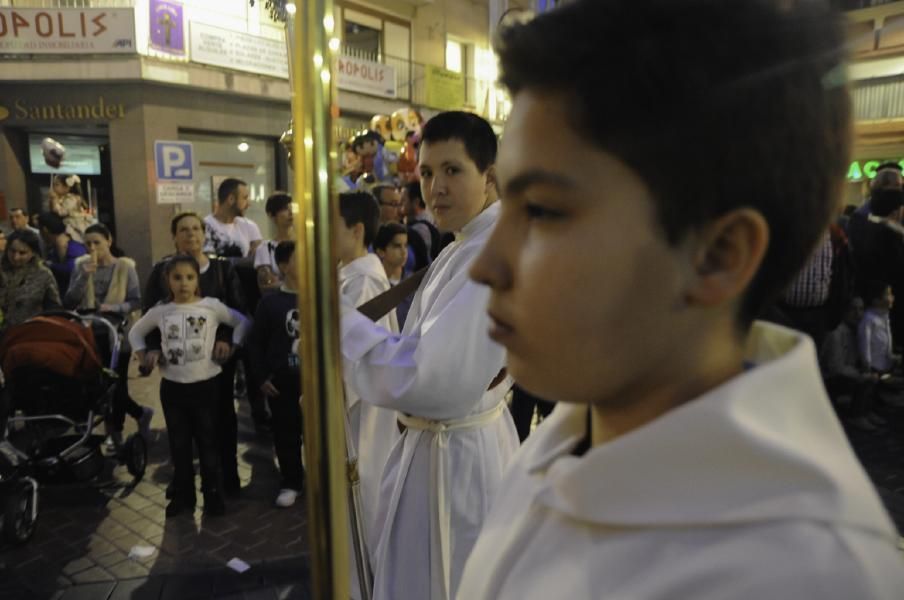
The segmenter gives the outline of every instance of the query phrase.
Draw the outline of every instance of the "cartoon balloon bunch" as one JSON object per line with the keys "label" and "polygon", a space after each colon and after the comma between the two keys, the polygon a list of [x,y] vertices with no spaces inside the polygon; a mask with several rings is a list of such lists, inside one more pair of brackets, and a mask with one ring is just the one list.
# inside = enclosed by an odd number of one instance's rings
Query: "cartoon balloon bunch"
{"label": "cartoon balloon bunch", "polygon": [[389,115],[376,115],[371,119],[369,128],[357,133],[348,140],[340,144],[342,161],[341,168],[341,178],[345,187],[349,189],[369,189],[375,185],[385,183],[400,185],[416,179],[416,152],[423,120],[418,112],[410,108],[402,108]]}

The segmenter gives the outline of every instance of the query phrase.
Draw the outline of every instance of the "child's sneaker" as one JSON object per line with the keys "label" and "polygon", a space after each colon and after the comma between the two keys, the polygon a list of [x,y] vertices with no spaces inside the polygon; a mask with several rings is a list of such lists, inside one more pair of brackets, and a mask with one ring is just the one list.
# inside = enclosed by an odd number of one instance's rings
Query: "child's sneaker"
{"label": "child's sneaker", "polygon": [[155,411],[150,407],[143,407],[142,414],[138,421],[138,428],[139,432],[146,441],[150,441],[150,428],[152,419]]}
{"label": "child's sneaker", "polygon": [[298,494],[299,493],[295,490],[287,488],[285,489],[281,489],[275,501],[276,507],[287,508],[293,506],[296,501]]}

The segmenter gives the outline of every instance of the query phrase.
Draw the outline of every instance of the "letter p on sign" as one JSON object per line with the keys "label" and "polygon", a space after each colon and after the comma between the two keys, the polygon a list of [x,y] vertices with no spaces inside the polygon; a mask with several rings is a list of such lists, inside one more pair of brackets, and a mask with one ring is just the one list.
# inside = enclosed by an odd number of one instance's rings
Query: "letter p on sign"
{"label": "letter p on sign", "polygon": [[158,181],[176,180],[189,181],[193,179],[193,169],[192,146],[191,142],[169,141],[159,141],[155,142],[155,159],[156,173]]}

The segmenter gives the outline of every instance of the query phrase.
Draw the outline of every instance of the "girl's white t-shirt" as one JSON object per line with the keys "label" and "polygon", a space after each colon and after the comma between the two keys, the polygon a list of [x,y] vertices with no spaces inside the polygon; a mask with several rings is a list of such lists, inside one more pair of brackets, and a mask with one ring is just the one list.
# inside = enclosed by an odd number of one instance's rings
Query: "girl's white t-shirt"
{"label": "girl's white t-shirt", "polygon": [[129,341],[136,352],[146,348],[145,337],[156,328],[160,330],[162,339],[162,353],[165,363],[160,367],[163,378],[180,383],[195,383],[218,376],[222,369],[212,358],[218,325],[224,324],[233,328],[233,344],[240,345],[249,330],[250,322],[246,317],[214,298],[206,297],[187,304],[165,303],[151,308],[129,331]]}

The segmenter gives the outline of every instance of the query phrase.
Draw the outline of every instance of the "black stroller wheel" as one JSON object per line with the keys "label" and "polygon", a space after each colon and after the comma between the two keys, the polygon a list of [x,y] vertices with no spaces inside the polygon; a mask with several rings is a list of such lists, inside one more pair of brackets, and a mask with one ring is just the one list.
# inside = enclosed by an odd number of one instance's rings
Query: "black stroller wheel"
{"label": "black stroller wheel", "polygon": [[124,454],[125,462],[128,472],[137,480],[143,478],[147,465],[147,445],[142,435],[136,433],[129,436],[125,442],[124,447]]}
{"label": "black stroller wheel", "polygon": [[36,528],[38,515],[34,504],[36,500],[31,488],[24,481],[13,485],[4,507],[3,530],[4,538],[10,543],[18,545],[26,543],[33,535]]}

